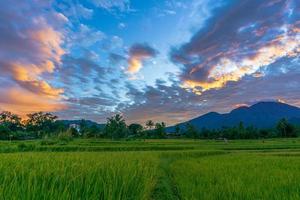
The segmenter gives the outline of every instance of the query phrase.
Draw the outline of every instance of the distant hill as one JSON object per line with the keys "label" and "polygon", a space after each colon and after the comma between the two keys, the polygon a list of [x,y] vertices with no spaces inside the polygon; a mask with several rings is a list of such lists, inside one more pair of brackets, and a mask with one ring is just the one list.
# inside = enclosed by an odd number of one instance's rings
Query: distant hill
{"label": "distant hill", "polygon": [[[286,104],[277,102],[261,102],[248,107],[240,107],[231,111],[230,113],[220,114],[215,112],[211,112],[188,121],[183,123],[178,124],[180,128],[184,128],[186,123],[189,123],[199,130],[203,128],[212,129],[219,129],[223,127],[231,127],[237,125],[242,121],[246,127],[252,125],[258,128],[270,128],[275,126],[280,119],[285,118],[291,123],[300,124],[300,108]],[[174,132],[175,126],[166,128],[168,132]]]}
{"label": "distant hill", "polygon": [[[103,129],[105,126],[105,124],[100,124],[96,122],[89,120],[84,120],[87,125],[88,126],[92,126],[94,125],[98,127],[99,128]],[[80,125],[80,124],[82,120],[58,120],[60,121],[66,125],[67,126],[69,126],[71,124],[75,124]]]}

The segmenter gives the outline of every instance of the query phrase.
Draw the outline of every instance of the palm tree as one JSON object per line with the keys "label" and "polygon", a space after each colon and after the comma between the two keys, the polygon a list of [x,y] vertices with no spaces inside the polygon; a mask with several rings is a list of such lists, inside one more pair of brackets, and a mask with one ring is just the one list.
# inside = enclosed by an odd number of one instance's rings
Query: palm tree
{"label": "palm tree", "polygon": [[146,123],[146,127],[147,125],[148,129],[152,129],[153,125],[154,127],[154,122],[152,120],[148,120]]}

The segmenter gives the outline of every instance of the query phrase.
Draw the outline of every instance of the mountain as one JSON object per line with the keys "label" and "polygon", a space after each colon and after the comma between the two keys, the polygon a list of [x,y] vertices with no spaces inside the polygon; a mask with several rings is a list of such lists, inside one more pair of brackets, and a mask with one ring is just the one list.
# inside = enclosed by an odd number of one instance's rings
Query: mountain
{"label": "mountain", "polygon": [[[84,124],[85,122],[88,127],[89,127],[94,125],[98,127],[99,128],[103,129],[105,126],[105,124],[99,124],[93,121],[89,120],[84,120]],[[60,121],[66,125],[66,126],[70,126],[70,124],[75,124],[80,125],[82,122],[82,120],[58,120]]]}
{"label": "mountain", "polygon": [[[255,127],[260,128],[270,128],[275,126],[280,119],[285,118],[291,123],[300,124],[300,108],[286,104],[277,102],[260,102],[249,107],[244,106],[233,110],[229,113],[221,114],[215,112],[211,112],[188,121],[183,123],[178,124],[180,128],[184,128],[186,123],[189,123],[199,130],[203,128],[212,129],[219,129],[223,127],[231,127],[237,125],[242,121],[246,127],[252,125]],[[169,127],[167,129],[168,132],[174,132],[175,126]]]}

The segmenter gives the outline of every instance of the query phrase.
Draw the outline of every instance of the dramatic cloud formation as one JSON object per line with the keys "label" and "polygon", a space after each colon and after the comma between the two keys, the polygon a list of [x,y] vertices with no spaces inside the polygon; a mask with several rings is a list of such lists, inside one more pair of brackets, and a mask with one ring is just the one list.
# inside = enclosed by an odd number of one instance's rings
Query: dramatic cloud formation
{"label": "dramatic cloud formation", "polygon": [[132,74],[139,72],[142,66],[142,62],[147,59],[154,57],[157,55],[157,51],[148,45],[146,44],[134,44],[129,50],[128,67],[127,71]]}
{"label": "dramatic cloud formation", "polygon": [[173,61],[184,66],[181,77],[184,87],[193,88],[195,92],[200,92],[211,89],[224,87],[225,84],[230,81],[237,81],[246,75],[257,75],[258,70],[273,63],[277,60],[284,57],[297,57],[300,52],[300,45],[299,22],[299,4],[295,1],[286,1],[282,0],[274,1],[254,1],[241,1],[221,11],[219,15],[210,20],[210,25],[204,30],[200,30],[189,42],[178,49],[173,51],[171,55]]}
{"label": "dramatic cloud formation", "polygon": [[[47,81],[43,79],[43,75],[53,73],[56,65],[61,62],[61,57],[65,52],[61,46],[63,39],[63,34],[57,30],[60,23],[64,24],[67,20],[62,14],[54,11],[44,14],[40,13],[41,10],[50,6],[46,3],[35,2],[34,6],[26,3],[14,2],[6,3],[2,1],[0,4],[0,21],[2,25],[0,27],[0,68],[1,72],[0,77],[4,79],[10,79],[14,82],[12,87],[6,87],[2,91],[3,96],[7,96],[15,107],[18,107],[21,112],[22,106],[27,104],[23,102],[28,102],[36,97],[34,101],[36,106],[40,110],[48,109],[53,110],[53,104],[47,105],[55,99],[59,99],[63,89],[52,87]],[[27,93],[29,95],[22,101],[19,97],[25,97]],[[14,6],[18,3],[18,7]]]}
{"label": "dramatic cloud formation", "polygon": [[128,123],[139,122],[143,124],[147,120],[164,121],[169,125],[189,119],[211,111],[225,112],[242,105],[249,105],[262,100],[282,101],[300,107],[300,2],[296,0],[213,0],[168,0],[164,1],[150,0],[145,2],[125,0],[89,0],[85,1],[55,0],[48,1],[36,0],[0,1],[0,111],[9,110],[23,116],[29,112],[42,111],[52,111],[62,119],[89,119],[105,123],[106,118],[116,113],[123,113]]}
{"label": "dramatic cloud formation", "polygon": [[[300,93],[297,91],[300,86],[300,68],[299,59],[295,59],[287,62],[278,61],[269,66],[266,70],[266,76],[259,78],[247,75],[243,77],[240,81],[228,83],[228,86],[218,89],[213,89],[205,91],[200,95],[194,93],[181,87],[179,82],[172,80],[172,86],[167,86],[165,82],[157,81],[155,86],[149,86],[141,91],[131,87],[127,94],[133,98],[134,102],[119,109],[126,113],[127,119],[131,122],[138,122],[143,123],[148,119],[152,119],[166,122],[170,125],[190,119],[212,111],[221,112],[221,113],[228,112],[238,106],[247,105],[251,105],[260,101],[283,101],[291,105],[300,106]],[[285,73],[279,72],[283,64],[285,68]]]}

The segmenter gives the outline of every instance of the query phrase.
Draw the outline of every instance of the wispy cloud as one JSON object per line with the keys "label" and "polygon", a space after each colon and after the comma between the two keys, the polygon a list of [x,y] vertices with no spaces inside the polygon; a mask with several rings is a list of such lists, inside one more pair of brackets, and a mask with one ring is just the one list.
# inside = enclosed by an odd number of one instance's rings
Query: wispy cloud
{"label": "wispy cloud", "polygon": [[130,0],[90,0],[98,7],[100,7],[105,9],[109,11],[111,11],[113,9],[117,9],[121,11],[126,11],[130,10]]}

